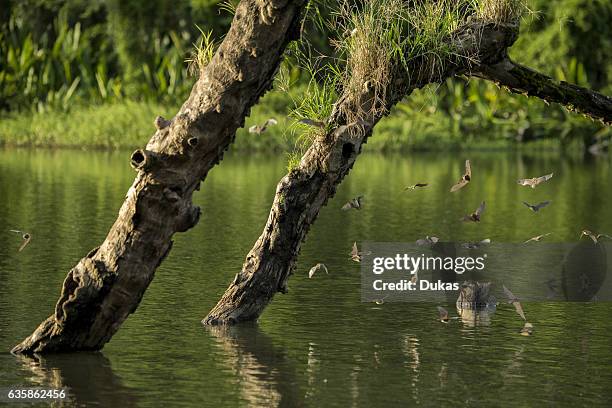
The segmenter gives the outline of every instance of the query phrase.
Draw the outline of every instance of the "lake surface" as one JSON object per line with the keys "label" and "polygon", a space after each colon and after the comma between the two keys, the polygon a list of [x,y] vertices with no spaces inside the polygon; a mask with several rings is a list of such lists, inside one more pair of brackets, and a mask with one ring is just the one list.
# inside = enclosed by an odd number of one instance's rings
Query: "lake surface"
{"label": "lake surface", "polygon": [[[361,303],[359,265],[347,259],[353,241],[412,242],[429,234],[456,241],[488,239],[498,242],[521,242],[535,235],[552,231],[550,242],[576,241],[582,228],[612,233],[612,165],[609,159],[562,158],[552,151],[526,154],[493,152],[392,155],[363,155],[314,225],[302,250],[296,273],[289,281],[289,294],[277,296],[256,325],[227,328],[204,328],[200,323],[233,278],[264,225],[278,180],[285,174],[285,157],[230,155],[211,173],[194,200],[203,208],[200,223],[189,232],[176,235],[173,251],[157,272],[137,312],[130,317],[102,353],[77,353],[33,359],[13,356],[7,352],[52,312],[66,273],[84,255],[103,240],[135,175],[129,166],[129,152],[113,153],[60,151],[0,150],[0,389],[18,386],[66,387],[77,405],[130,407],[183,406],[342,406],[610,406],[612,381],[612,303],[533,302],[523,305],[536,330],[530,338],[516,334],[523,325],[511,305],[501,304],[487,325],[472,325],[456,320],[448,324],[439,323],[434,303]],[[448,194],[448,188],[460,177],[466,157],[472,160],[473,182],[459,194]],[[554,171],[555,176],[545,187],[532,190],[516,185],[516,178],[538,176]],[[488,210],[479,226],[458,222],[458,217],[474,210],[486,198]],[[366,195],[362,211],[342,212],[338,208],[352,197]],[[17,253],[21,239],[9,229],[31,231],[33,239],[23,252]],[[520,201],[538,202],[548,199],[554,202],[535,216]],[[307,279],[308,269],[317,262],[325,262],[331,272]],[[423,180],[431,184],[423,191],[403,192],[403,187]],[[445,305],[456,316],[453,304]]]}

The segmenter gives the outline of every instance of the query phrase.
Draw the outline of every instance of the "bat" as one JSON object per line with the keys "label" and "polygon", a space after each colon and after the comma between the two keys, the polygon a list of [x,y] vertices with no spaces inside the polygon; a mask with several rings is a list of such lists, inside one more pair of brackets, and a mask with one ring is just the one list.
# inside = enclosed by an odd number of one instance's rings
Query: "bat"
{"label": "bat", "polygon": [[517,180],[517,184],[524,186],[528,186],[532,188],[536,188],[538,185],[551,179],[552,178],[554,173],[551,173],[540,177],[521,179]]}
{"label": "bat", "polygon": [[471,168],[470,161],[466,159],[465,166],[465,173],[457,183],[451,187],[450,192],[455,192],[464,187],[471,181],[472,174],[471,173]]}

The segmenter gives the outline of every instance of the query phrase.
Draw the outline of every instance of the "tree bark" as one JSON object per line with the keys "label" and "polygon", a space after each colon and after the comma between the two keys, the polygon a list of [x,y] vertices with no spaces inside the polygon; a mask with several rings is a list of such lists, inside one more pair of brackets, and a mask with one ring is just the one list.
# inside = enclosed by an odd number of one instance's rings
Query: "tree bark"
{"label": "tree bark", "polygon": [[190,96],[169,125],[162,120],[156,122],[159,128],[145,148],[134,151],[130,161],[138,174],[105,241],[86,256],[68,273],[54,312],[24,341],[13,348],[12,352],[28,354],[49,352],[102,349],[129,315],[135,311],[157,268],[171,250],[173,233],[187,231],[199,221],[200,209],[192,205],[192,195],[212,167],[219,162],[251,108],[270,87],[287,43],[297,37],[304,1],[272,0],[243,0],[237,8],[232,26],[222,44],[194,86]]}
{"label": "tree bark", "polygon": [[591,119],[598,120],[608,126],[612,124],[612,98],[588,89],[562,81],[557,81],[543,74],[521,65],[513,62],[510,58],[506,58],[495,64],[481,66],[478,71],[473,72],[473,75],[490,80],[506,88],[511,92],[538,97],[548,102],[563,104],[567,109],[583,114]]}
{"label": "tree bark", "polygon": [[[294,268],[301,244],[320,210],[335,193],[337,187],[350,170],[377,122],[382,118],[383,114],[371,114],[362,118],[362,122],[347,124],[343,112],[358,111],[371,112],[372,91],[364,91],[356,101],[342,98],[338,101],[328,125],[331,130],[313,143],[302,158],[299,166],[284,177],[278,184],[274,201],[264,230],[247,256],[243,266],[217,304],[201,322],[208,325],[230,324],[257,319],[277,292],[287,293],[287,281]],[[514,25],[502,25],[474,22],[457,30],[450,40],[458,50],[457,55],[471,55],[483,64],[497,63],[507,57],[507,48],[513,44],[517,37],[518,27]],[[473,67],[469,59],[459,58],[448,64],[434,76],[424,73],[431,71],[421,69],[424,61],[413,61],[408,69],[399,64],[393,73],[387,89],[386,111],[415,89],[434,82],[440,82],[453,75],[469,72]]]}

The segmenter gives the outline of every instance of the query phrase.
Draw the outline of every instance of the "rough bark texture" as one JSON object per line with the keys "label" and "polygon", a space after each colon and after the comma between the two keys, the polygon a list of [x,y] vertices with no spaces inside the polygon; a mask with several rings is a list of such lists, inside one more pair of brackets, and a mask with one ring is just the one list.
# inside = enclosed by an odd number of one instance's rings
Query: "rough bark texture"
{"label": "rough bark texture", "polygon": [[541,98],[546,101],[562,104],[568,109],[585,115],[595,120],[599,120],[606,125],[612,125],[612,98],[591,90],[562,81],[558,81],[524,66],[515,63],[508,58],[506,58],[496,64],[482,66],[474,75],[493,81],[512,92]]}
{"label": "rough bark texture", "polygon": [[[299,166],[284,177],[278,184],[274,201],[264,231],[248,254],[243,267],[217,304],[202,321],[203,325],[230,324],[257,319],[277,292],[287,293],[287,281],[293,270],[302,242],[320,210],[335,193],[337,187],[350,170],[373,128],[383,115],[374,113],[362,118],[360,123],[347,124],[342,112],[358,111],[359,105],[364,112],[371,112],[372,93],[364,90],[363,94],[353,99],[341,98],[335,106],[334,113],[330,119],[329,128],[333,129],[313,143],[302,158]],[[512,25],[507,26],[474,22],[459,29],[449,40],[454,43],[459,55],[468,55],[474,57],[483,64],[496,63],[506,58],[506,49],[515,42],[519,27]],[[450,76],[466,72],[474,68],[469,59],[460,58],[450,63],[434,77],[421,67],[422,61],[414,61],[408,70],[398,65],[388,84],[386,107],[390,108],[413,90],[429,83],[442,81]]]}
{"label": "rough bark texture", "polygon": [[287,43],[296,37],[304,1],[272,0],[243,0],[237,8],[232,26],[219,49],[193,88],[190,96],[168,127],[163,121],[145,148],[132,153],[131,163],[138,173],[119,212],[117,219],[101,246],[93,250],[68,273],[54,313],[20,344],[13,348],[12,353],[30,353],[101,349],[128,316],[135,311],[157,268],[171,250],[173,233],[186,231],[198,222],[200,209],[192,205],[192,195],[212,167],[222,159],[223,153],[234,139],[237,128],[243,126],[250,109],[270,86]]}

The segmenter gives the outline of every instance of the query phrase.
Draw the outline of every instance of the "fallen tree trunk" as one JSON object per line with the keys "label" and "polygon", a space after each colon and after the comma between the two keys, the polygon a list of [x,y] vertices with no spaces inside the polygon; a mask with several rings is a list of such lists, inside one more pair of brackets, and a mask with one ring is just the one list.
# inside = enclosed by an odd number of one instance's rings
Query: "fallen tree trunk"
{"label": "fallen tree trunk", "polygon": [[591,90],[562,81],[557,81],[543,74],[514,62],[510,58],[506,58],[495,64],[481,66],[472,74],[479,77],[490,80],[512,92],[537,97],[551,103],[558,103],[573,111],[580,113],[595,120],[599,120],[606,125],[612,125],[612,98]]}
{"label": "fallen tree trunk", "polygon": [[[385,109],[372,109],[373,94],[371,90],[365,89],[356,99],[348,98],[340,99],[335,106],[328,128],[332,129],[322,137],[315,140],[302,158],[299,166],[284,177],[278,184],[274,201],[263,232],[247,256],[241,272],[237,274],[232,282],[217,304],[203,320],[203,325],[230,324],[257,319],[277,292],[287,293],[287,281],[293,270],[302,242],[320,210],[335,193],[337,186],[349,172],[376,124],[390,108],[413,90],[435,82],[441,82],[450,76],[467,72],[472,67],[469,60],[460,58],[454,63],[450,63],[434,76],[424,72],[419,65],[424,61],[413,61],[409,70],[399,64],[392,75],[385,93],[387,97]],[[463,27],[450,39],[461,52],[456,54],[476,56],[484,63],[498,62],[506,57],[506,49],[515,42],[518,26],[480,23],[476,22]],[[380,112],[363,116],[358,123],[347,123],[345,112]]]}
{"label": "fallen tree trunk", "polygon": [[28,354],[60,351],[99,350],[112,337],[126,318],[135,311],[157,268],[171,250],[173,233],[187,231],[199,221],[200,209],[192,205],[192,195],[211,168],[221,160],[223,153],[234,139],[236,130],[243,125],[250,109],[271,85],[287,43],[297,37],[304,1],[272,0],[243,0],[237,8],[232,25],[224,40],[194,86],[190,96],[172,121],[156,120],[157,131],[144,149],[139,149],[132,154],[131,163],[138,173],[115,222],[101,246],[93,250],[68,273],[54,312],[24,341],[13,348],[12,352]]}

